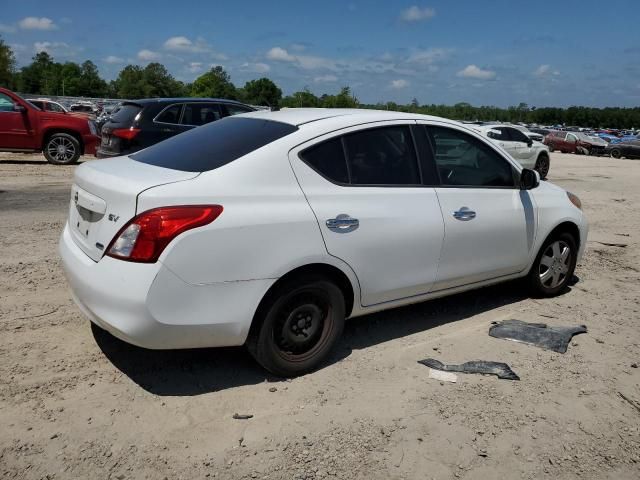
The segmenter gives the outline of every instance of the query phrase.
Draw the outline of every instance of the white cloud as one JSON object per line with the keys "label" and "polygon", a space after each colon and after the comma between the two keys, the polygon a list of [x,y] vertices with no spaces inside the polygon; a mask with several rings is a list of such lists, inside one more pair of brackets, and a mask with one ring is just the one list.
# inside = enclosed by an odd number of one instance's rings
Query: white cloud
{"label": "white cloud", "polygon": [[0,33],[12,33],[16,31],[16,30],[15,26],[11,25],[4,24],[0,23]]}
{"label": "white cloud", "polygon": [[19,28],[27,30],[54,30],[58,28],[56,24],[50,19],[45,17],[26,17],[18,22]]}
{"label": "white cloud", "polygon": [[431,65],[435,63],[439,62],[448,58],[452,51],[451,49],[441,48],[430,48],[424,50],[420,49],[413,51],[409,56],[407,60],[410,64],[411,63],[426,65]]}
{"label": "white cloud", "polygon": [[267,58],[273,60],[277,61],[290,62],[296,62],[296,57],[290,54],[284,49],[280,47],[272,47],[267,53]]}
{"label": "white cloud", "polygon": [[434,17],[436,13],[434,9],[426,7],[422,8],[414,5],[402,11],[400,15],[400,19],[405,22],[413,23],[428,20]]}
{"label": "white cloud", "polygon": [[315,77],[313,81],[316,83],[327,83],[336,82],[338,79],[338,77],[334,75],[328,74],[329,75],[324,75]]}
{"label": "white cloud", "polygon": [[242,69],[249,72],[258,73],[268,73],[271,69],[270,65],[260,62],[253,63],[245,62],[239,67]]}
{"label": "white cloud", "polygon": [[335,61],[331,59],[322,57],[307,55],[292,55],[287,50],[280,47],[273,47],[267,52],[266,57],[271,60],[283,62],[294,63],[301,68],[307,70],[323,69],[333,70],[337,70],[338,67]]}
{"label": "white cloud", "polygon": [[109,55],[103,59],[104,62],[110,64],[119,64],[124,63],[124,59],[123,58],[112,55]]}
{"label": "white cloud", "polygon": [[560,75],[560,72],[556,70],[552,70],[551,66],[547,64],[543,64],[538,67],[533,73],[534,76],[539,77],[545,77],[549,75],[557,76]]}
{"label": "white cloud", "polygon": [[496,75],[495,71],[482,69],[473,64],[469,65],[462,70],[457,73],[458,77],[470,78],[484,80],[490,80],[495,79]]}
{"label": "white cloud", "polygon": [[193,73],[197,73],[202,71],[203,69],[203,63],[201,62],[190,62],[187,68],[189,72]]}
{"label": "white cloud", "polygon": [[205,52],[209,50],[209,48],[204,41],[200,40],[195,43],[188,38],[184,36],[174,36],[166,40],[164,44],[164,48],[169,51],[188,52]]}
{"label": "white cloud", "polygon": [[409,84],[410,83],[406,80],[402,79],[391,80],[389,87],[393,89],[401,89],[406,88]]}
{"label": "white cloud", "polygon": [[158,60],[162,57],[159,53],[146,49],[141,49],[137,54],[137,58],[142,61],[153,61]]}
{"label": "white cloud", "polygon": [[54,42],[45,41],[41,42],[34,42],[34,52],[36,53],[45,52],[51,54],[56,50],[62,49],[69,50],[69,44],[62,42]]}

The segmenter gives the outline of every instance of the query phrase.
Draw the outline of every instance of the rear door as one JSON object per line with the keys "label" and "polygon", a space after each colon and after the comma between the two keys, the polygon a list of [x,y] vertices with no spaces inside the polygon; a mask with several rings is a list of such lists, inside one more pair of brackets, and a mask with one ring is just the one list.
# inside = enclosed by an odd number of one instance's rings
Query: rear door
{"label": "rear door", "polygon": [[521,131],[515,128],[510,127],[505,129],[509,135],[514,146],[514,154],[512,154],[513,158],[517,160],[524,168],[533,168],[535,165],[535,160],[532,140]]}
{"label": "rear door", "polygon": [[344,261],[354,270],[360,283],[362,304],[366,306],[382,303],[429,292],[435,280],[444,232],[443,222],[434,187],[424,185],[428,173],[420,166],[414,144],[414,122],[385,123],[385,126],[361,126],[326,135],[293,149],[290,153],[290,160],[297,178],[316,217],[328,252]]}
{"label": "rear door", "polygon": [[445,224],[445,237],[434,291],[473,283],[516,273],[526,268],[533,244],[536,221],[536,214],[530,192],[520,190],[517,186],[517,169],[495,149],[477,137],[455,126],[442,124],[431,124],[427,128],[441,184],[436,190]]}
{"label": "rear door", "polygon": [[153,121],[148,123],[145,134],[148,135],[149,140],[145,146],[153,145],[192,128],[182,124],[182,117],[184,112],[185,104],[181,103],[169,104],[164,108],[153,119]]}
{"label": "rear door", "polygon": [[181,123],[185,129],[203,125],[218,120],[222,118],[222,113],[219,105],[212,102],[203,102],[201,103],[187,103],[184,108]]}

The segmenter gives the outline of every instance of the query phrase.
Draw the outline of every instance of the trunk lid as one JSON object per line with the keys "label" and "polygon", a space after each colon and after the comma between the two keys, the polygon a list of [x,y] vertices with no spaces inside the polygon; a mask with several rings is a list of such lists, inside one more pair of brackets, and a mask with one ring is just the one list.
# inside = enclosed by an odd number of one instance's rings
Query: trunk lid
{"label": "trunk lid", "polygon": [[199,172],[187,172],[163,168],[138,162],[126,157],[118,157],[111,159],[87,161],[76,169],[72,186],[69,216],[69,228],[76,244],[95,262],[100,260],[114,237],[125,224],[136,215],[138,194],[156,186],[189,180],[198,176]]}

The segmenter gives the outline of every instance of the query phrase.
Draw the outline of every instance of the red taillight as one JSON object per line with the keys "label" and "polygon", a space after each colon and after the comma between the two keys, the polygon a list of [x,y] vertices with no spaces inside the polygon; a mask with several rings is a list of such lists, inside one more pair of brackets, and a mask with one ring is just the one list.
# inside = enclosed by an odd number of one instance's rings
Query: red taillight
{"label": "red taillight", "polygon": [[222,205],[194,205],[192,206],[177,206],[156,208],[142,213],[135,217],[122,228],[114,238],[108,248],[106,255],[111,257],[129,261],[148,263],[156,262],[164,249],[175,237],[188,230],[206,225],[212,222],[222,213],[223,209]]}
{"label": "red taillight", "polygon": [[124,139],[129,140],[131,140],[137,136],[140,131],[140,129],[133,128],[130,128],[126,129],[116,129],[112,130],[111,134],[114,136]]}

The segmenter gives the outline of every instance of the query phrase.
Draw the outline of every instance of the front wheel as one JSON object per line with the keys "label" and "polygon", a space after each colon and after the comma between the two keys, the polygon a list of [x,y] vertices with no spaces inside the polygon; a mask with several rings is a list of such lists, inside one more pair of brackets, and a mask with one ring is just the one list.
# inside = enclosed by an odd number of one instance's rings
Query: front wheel
{"label": "front wheel", "polygon": [[315,369],[324,362],[342,334],[345,318],[345,301],[342,291],[333,282],[322,276],[310,275],[284,284],[272,295],[271,299],[254,321],[259,322],[250,334],[247,344],[249,351],[261,366],[275,375],[289,377],[300,375]]}
{"label": "front wheel", "polygon": [[534,168],[539,174],[541,179],[544,180],[546,179],[549,171],[550,165],[550,158],[546,155],[543,154],[538,157]]}
{"label": "front wheel", "polygon": [[48,162],[52,164],[63,165],[73,164],[79,159],[81,152],[80,143],[76,138],[68,134],[62,133],[58,133],[50,136],[46,141],[43,150],[45,156]]}
{"label": "front wheel", "polygon": [[577,247],[573,236],[568,233],[562,233],[546,240],[541,249],[529,273],[528,279],[534,296],[552,297],[557,295],[565,289],[573,274],[575,269],[577,257]]}
{"label": "front wheel", "polygon": [[610,151],[610,155],[611,157],[616,159],[620,159],[622,155],[620,149],[615,148]]}

